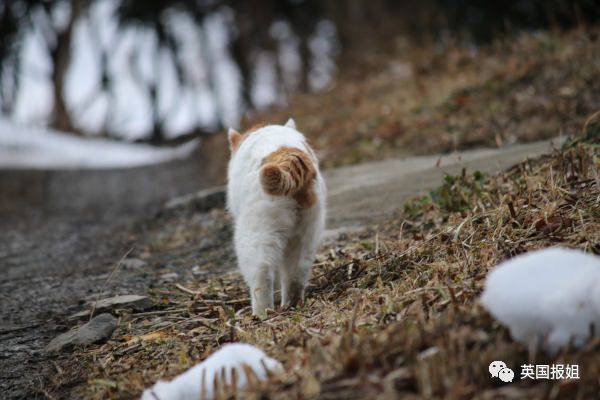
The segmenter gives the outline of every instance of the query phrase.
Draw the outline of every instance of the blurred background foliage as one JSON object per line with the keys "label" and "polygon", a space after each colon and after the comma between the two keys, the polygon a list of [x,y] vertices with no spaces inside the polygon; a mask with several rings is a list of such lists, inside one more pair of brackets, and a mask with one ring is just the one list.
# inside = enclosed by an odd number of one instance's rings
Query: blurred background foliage
{"label": "blurred background foliage", "polygon": [[[435,0],[413,1],[376,0],[360,1],[328,0],[170,0],[0,0],[0,109],[2,117],[30,124],[44,125],[81,135],[97,135],[162,143],[178,136],[194,136],[216,132],[228,124],[237,124],[242,116],[255,110],[284,103],[294,93],[321,90],[342,70],[377,63],[381,56],[399,51],[402,41],[439,42],[449,38],[470,42],[475,46],[484,45],[499,36],[511,35],[521,30],[557,29],[596,23],[600,17],[600,2],[591,0],[508,0],[500,2],[477,0]],[[45,86],[45,103],[31,103],[38,95],[34,89],[27,90],[27,80],[34,80],[30,87]],[[131,127],[125,121],[143,118],[149,120]],[[77,60],[94,55],[93,65]],[[85,39],[78,39],[78,29],[85,26]],[[130,78],[127,85],[121,81],[126,74]],[[134,104],[139,104],[139,114],[135,113]]]}

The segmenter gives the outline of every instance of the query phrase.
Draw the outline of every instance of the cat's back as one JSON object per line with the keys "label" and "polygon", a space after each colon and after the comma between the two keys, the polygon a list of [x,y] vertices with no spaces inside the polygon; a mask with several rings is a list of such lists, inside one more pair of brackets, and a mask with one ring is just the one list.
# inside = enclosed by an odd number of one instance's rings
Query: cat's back
{"label": "cat's back", "polygon": [[314,154],[307,145],[305,137],[299,131],[284,126],[276,125],[269,125],[245,134],[240,146],[238,150],[233,154],[229,164],[228,174],[228,178],[230,189],[242,188],[239,186],[244,182],[250,185],[252,184],[260,189],[260,183],[258,177],[259,171],[265,159],[271,154],[283,148],[293,148],[301,150],[312,156]]}
{"label": "cat's back", "polygon": [[[282,213],[288,209],[295,214],[297,208],[309,207],[324,197],[324,185],[318,169],[318,161],[313,150],[309,147],[303,134],[291,127],[279,125],[269,125],[242,135],[236,151],[232,155],[229,165],[228,176],[228,188],[227,203],[234,216],[238,216],[246,211],[251,213],[261,210],[268,212],[277,207]],[[292,182],[300,189],[295,192],[280,190],[291,187],[281,181],[282,173],[287,177],[297,178],[306,182]],[[267,166],[272,174],[266,174]]]}
{"label": "cat's back", "polygon": [[240,163],[248,163],[258,169],[265,158],[272,153],[284,147],[291,148],[296,148],[308,152],[310,151],[306,142],[304,135],[296,130],[284,126],[274,125],[269,125],[249,133],[243,140],[238,151],[232,158],[232,162],[240,161]]}
{"label": "cat's back", "polygon": [[299,151],[305,154],[316,172],[315,177],[317,186],[322,186],[321,179],[318,169],[318,162],[314,153],[307,143],[303,134],[290,127],[278,125],[269,125],[243,135],[241,143],[230,160],[228,172],[228,206],[234,215],[239,215],[243,209],[279,206],[290,208],[295,208],[296,204],[294,198],[283,196],[269,196],[264,189],[264,180],[261,184],[261,169],[270,157],[283,151]]}

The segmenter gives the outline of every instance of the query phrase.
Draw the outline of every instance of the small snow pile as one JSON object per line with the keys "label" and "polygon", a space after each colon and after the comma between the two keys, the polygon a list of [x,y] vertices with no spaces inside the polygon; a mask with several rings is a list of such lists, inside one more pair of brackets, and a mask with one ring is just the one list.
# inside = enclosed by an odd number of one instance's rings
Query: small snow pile
{"label": "small snow pile", "polygon": [[97,169],[112,168],[123,168],[160,163],[189,156],[198,145],[198,139],[175,148],[158,148],[145,144],[136,144],[98,138],[86,138],[70,135],[44,128],[28,128],[17,126],[5,120],[0,119],[0,168],[55,169],[74,169],[93,168]]}
{"label": "small snow pile", "polygon": [[596,333],[600,332],[600,258],[575,250],[560,248],[550,248],[517,256],[498,265],[487,277],[481,301],[487,310],[498,320],[509,327],[511,334],[514,339],[526,344],[533,340],[541,340],[547,351],[554,352],[572,340],[574,345],[581,346],[590,336],[590,328],[593,324]]}
{"label": "small snow pile", "polygon": [[[218,389],[236,382],[237,389],[243,389],[249,380],[245,369],[250,369],[258,380],[265,380],[270,373],[278,373],[282,371],[282,365],[277,361],[267,356],[261,349],[248,344],[237,343],[226,345],[199,364],[186,371],[169,382],[159,380],[152,388],[145,390],[142,396],[142,400],[183,400],[214,399],[218,393]],[[232,376],[235,369],[235,379]]]}

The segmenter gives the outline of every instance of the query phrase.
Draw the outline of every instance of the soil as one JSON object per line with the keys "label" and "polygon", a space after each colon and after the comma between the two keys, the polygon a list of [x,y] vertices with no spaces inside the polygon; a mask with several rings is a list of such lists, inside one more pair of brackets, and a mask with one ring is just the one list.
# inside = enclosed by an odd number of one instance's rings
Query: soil
{"label": "soil", "polygon": [[[298,96],[290,107],[254,116],[258,119],[282,123],[291,115],[318,151],[324,167],[345,167],[328,170],[329,214],[327,238],[323,247],[333,249],[339,233],[379,222],[401,209],[406,200],[440,185],[445,173],[459,174],[463,168],[490,173],[549,150],[549,142],[534,142],[563,133],[572,135],[580,131],[584,121],[598,108],[598,35],[596,31],[584,33],[525,35],[517,41],[507,41],[480,51],[449,45],[437,51],[413,49],[383,63],[382,71],[345,76],[325,92]],[[90,184],[76,172],[59,175],[65,177],[53,192],[45,174],[34,174],[27,184],[0,191],[0,392],[5,399],[69,398],[87,383],[85,370],[65,372],[60,368],[75,356],[68,352],[50,357],[42,351],[51,339],[79,323],[69,316],[86,309],[97,299],[122,294],[145,294],[169,284],[199,282],[234,269],[230,220],[222,207],[201,207],[192,199],[185,199],[176,206],[157,210],[158,202],[143,205],[144,193],[128,190],[142,180],[157,192],[165,192],[169,182],[195,182],[187,175],[213,177],[214,183],[198,182],[192,186],[205,187],[222,182],[227,158],[226,135],[216,135],[202,142],[202,164],[192,171],[186,167],[158,179],[156,169],[142,178],[131,178],[118,185],[124,203],[136,205],[128,212],[95,215],[80,207],[76,187],[67,181],[72,178]],[[32,191],[37,204],[29,205],[25,215],[17,207],[2,213],[3,196],[18,199]],[[62,201],[67,195],[74,207],[58,211],[48,193]],[[0,184],[16,180],[15,175],[2,173]],[[494,145],[497,149],[447,152]],[[408,155],[444,153],[444,155],[398,158]],[[30,188],[39,180],[42,184],[38,192]],[[121,258],[140,260],[122,264]],[[532,143],[505,146],[519,141]],[[48,387],[61,388],[49,394]],[[174,190],[171,195],[185,192]]]}
{"label": "soil", "polygon": [[[2,232],[0,253],[3,275],[0,285],[0,316],[2,323],[0,330],[0,358],[1,362],[0,391],[6,399],[45,398],[44,386],[57,371],[56,357],[44,354],[44,347],[53,338],[76,324],[69,316],[90,307],[95,299],[124,294],[146,294],[152,288],[175,282],[191,282],[233,270],[235,265],[231,241],[230,219],[221,206],[208,210],[192,198],[185,198],[157,213],[151,211],[128,219],[122,215],[88,220],[83,215],[47,217],[32,215],[24,219],[6,218]],[[552,144],[548,141],[491,150],[477,150],[441,156],[414,157],[370,163],[326,171],[329,193],[328,241],[335,240],[338,233],[378,222],[400,209],[406,200],[439,185],[444,173],[457,173],[463,168],[490,173],[550,150]],[[71,388],[85,382],[84,377],[80,376],[60,385],[66,398]],[[124,257],[143,261],[139,264],[118,262]],[[70,353],[63,353],[58,359],[70,358]]]}

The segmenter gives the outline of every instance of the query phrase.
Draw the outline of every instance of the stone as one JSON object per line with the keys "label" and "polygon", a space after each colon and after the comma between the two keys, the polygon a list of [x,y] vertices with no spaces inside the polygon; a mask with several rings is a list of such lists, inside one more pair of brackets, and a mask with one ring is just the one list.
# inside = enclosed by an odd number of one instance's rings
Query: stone
{"label": "stone", "polygon": [[199,265],[196,265],[192,267],[192,274],[195,275],[204,275],[208,274],[208,270],[207,272],[206,270],[201,268]]}
{"label": "stone", "polygon": [[60,335],[55,338],[46,346],[45,351],[48,353],[60,352],[71,348],[75,346],[83,346],[88,345],[102,341],[109,338],[118,325],[118,320],[110,314],[106,313],[96,316],[87,323],[75,329]]}
{"label": "stone", "polygon": [[153,306],[152,300],[148,296],[134,295],[120,295],[109,298],[98,300],[95,305],[95,312],[102,312],[117,309],[130,309],[136,311],[145,311]]}
{"label": "stone", "polygon": [[226,187],[215,187],[213,188],[201,190],[195,193],[174,198],[166,203],[163,212],[167,212],[182,209],[190,209],[199,212],[205,212],[215,208],[224,208],[226,200]]}
{"label": "stone", "polygon": [[198,246],[198,251],[202,251],[216,246],[216,241],[213,239],[207,238],[203,238],[200,242]]}
{"label": "stone", "polygon": [[145,311],[153,306],[152,300],[148,296],[134,295],[122,295],[109,298],[101,299],[96,302],[94,300],[90,300],[89,305],[89,309],[76,313],[69,317],[69,319],[79,319],[90,315],[92,308],[96,314],[97,313],[112,311],[116,309],[127,309],[135,311]]}
{"label": "stone", "polygon": [[121,262],[121,266],[125,269],[142,269],[146,267],[147,267],[148,263],[146,261],[136,258],[126,258]]}
{"label": "stone", "polygon": [[179,278],[179,274],[175,272],[171,272],[163,274],[160,277],[161,280],[165,282],[172,282],[178,279]]}

